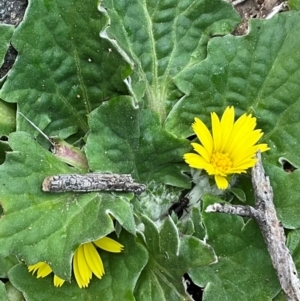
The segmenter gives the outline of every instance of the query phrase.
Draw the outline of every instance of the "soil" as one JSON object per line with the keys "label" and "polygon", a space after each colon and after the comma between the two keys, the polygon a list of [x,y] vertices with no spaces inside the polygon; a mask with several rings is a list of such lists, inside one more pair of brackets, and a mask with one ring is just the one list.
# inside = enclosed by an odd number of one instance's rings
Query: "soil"
{"label": "soil", "polygon": [[[14,25],[16,28],[22,20],[27,6],[27,0],[0,0],[0,24],[7,24]],[[16,51],[11,44],[5,56],[4,62],[0,69],[0,79],[5,76],[12,67],[16,59],[17,55],[17,51]]]}
{"label": "soil", "polygon": [[248,30],[248,21],[251,19],[267,19],[271,17],[276,13],[284,11],[289,9],[288,8],[283,0],[279,0],[231,0],[227,2],[233,3],[232,4],[239,13],[242,19],[241,24],[237,27],[233,33],[235,35],[243,35],[247,34]]}

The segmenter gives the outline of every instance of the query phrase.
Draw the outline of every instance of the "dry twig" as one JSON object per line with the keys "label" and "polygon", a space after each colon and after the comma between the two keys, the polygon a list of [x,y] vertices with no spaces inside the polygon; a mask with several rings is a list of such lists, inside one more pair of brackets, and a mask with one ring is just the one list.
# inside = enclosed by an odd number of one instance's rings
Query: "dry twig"
{"label": "dry twig", "polygon": [[265,175],[261,160],[261,154],[257,153],[258,161],[252,171],[252,179],[255,195],[255,207],[224,204],[216,203],[207,207],[205,212],[218,212],[250,217],[255,218],[260,228],[267,246],[273,265],[277,273],[278,278],[282,288],[286,295],[288,301],[300,301],[300,283],[295,265],[288,249],[285,244],[286,239],[283,228],[277,217],[273,201],[273,192],[270,184],[269,177]]}

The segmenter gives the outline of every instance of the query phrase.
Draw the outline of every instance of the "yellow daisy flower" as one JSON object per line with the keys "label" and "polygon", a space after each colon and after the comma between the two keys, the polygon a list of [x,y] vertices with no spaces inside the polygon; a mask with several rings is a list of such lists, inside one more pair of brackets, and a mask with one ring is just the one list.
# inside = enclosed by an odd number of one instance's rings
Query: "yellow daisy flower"
{"label": "yellow daisy flower", "polygon": [[255,130],[256,122],[256,118],[251,115],[244,114],[234,122],[234,107],[227,107],[224,112],[221,121],[215,112],[211,113],[212,129],[212,134],[208,129],[204,123],[197,117],[192,126],[201,144],[195,143],[191,143],[194,149],[199,154],[191,153],[184,154],[184,160],[192,167],[198,169],[205,169],[209,175],[214,175],[217,187],[220,189],[226,189],[229,184],[226,177],[231,174],[236,174],[245,173],[247,169],[253,167],[256,162],[255,155],[257,151],[263,152],[269,150],[268,144],[259,144],[255,145],[264,134],[259,128]]}
{"label": "yellow daisy flower", "polygon": [[[73,267],[75,278],[79,287],[82,288],[88,286],[93,274],[100,279],[101,279],[105,272],[104,269],[103,263],[99,254],[96,249],[96,246],[104,250],[115,253],[119,253],[124,249],[123,245],[112,239],[107,237],[104,237],[95,241],[83,244],[75,251],[73,259]],[[46,263],[44,262],[39,262],[35,264],[28,267],[29,272],[35,273],[37,270],[37,278],[45,277],[51,273],[52,271],[51,267]],[[64,280],[55,275],[54,274],[54,285],[57,287],[63,286]]]}

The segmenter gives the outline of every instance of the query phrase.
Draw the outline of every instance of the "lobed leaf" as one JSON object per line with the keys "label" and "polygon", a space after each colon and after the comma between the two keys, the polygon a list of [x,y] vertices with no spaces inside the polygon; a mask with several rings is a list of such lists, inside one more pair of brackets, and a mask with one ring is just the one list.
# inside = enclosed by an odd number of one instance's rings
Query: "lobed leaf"
{"label": "lobed leaf", "polygon": [[113,195],[109,193],[63,193],[59,194],[42,192],[41,187],[42,181],[46,176],[64,173],[81,172],[59,161],[55,156],[38,145],[29,134],[17,132],[9,135],[9,142],[13,151],[8,154],[5,163],[0,166],[0,185],[1,203],[3,210],[3,214],[0,220],[0,255],[15,254],[29,265],[42,261],[48,262],[56,274],[65,279],[70,279],[70,267],[72,254],[81,243],[92,241],[104,236],[114,231],[113,216],[128,232],[135,234],[135,227],[131,205],[128,201],[133,194]]}
{"label": "lobed leaf", "polygon": [[178,72],[188,69],[197,61],[201,61],[206,55],[206,45],[209,38],[215,35],[222,35],[230,33],[238,23],[240,17],[227,2],[218,0],[184,0],[179,2],[175,0],[165,1],[141,1],[137,0],[121,1],[104,0],[102,4],[111,20],[110,26],[107,30],[107,39],[115,41],[131,61],[135,71],[131,76],[131,92],[137,100],[143,98],[147,107],[159,114],[162,124],[171,109],[182,95],[175,87],[172,79]]}
{"label": "lobed leaf", "polygon": [[133,291],[140,273],[147,261],[147,253],[144,247],[135,242],[135,238],[130,234],[123,231],[118,239],[124,246],[124,252],[117,254],[110,253],[100,250],[100,255],[103,261],[105,270],[105,274],[101,280],[94,276],[91,281],[89,287],[85,289],[80,289],[77,284],[74,278],[71,279],[71,283],[64,283],[62,287],[58,288],[53,286],[53,273],[44,278],[37,279],[35,275],[31,275],[27,270],[26,266],[21,264],[15,267],[10,271],[9,276],[12,282],[19,290],[23,292],[27,301],[39,301],[44,299],[56,301],[63,300],[68,300],[74,296],[78,301],[93,300],[97,301],[106,300],[115,300],[134,301]]}
{"label": "lobed leaf", "polygon": [[[84,5],[80,2],[74,0],[68,1],[36,1],[30,0],[24,20],[15,31],[12,39],[12,43],[18,52],[18,58],[5,83],[0,93],[0,97],[8,102],[17,102],[19,110],[49,136],[59,135],[62,139],[76,133],[81,137],[88,131],[87,116],[91,111],[113,95],[126,94],[127,89],[122,80],[130,73],[130,67],[116,51],[112,51],[112,45],[99,37],[100,30],[107,26],[108,19],[97,10],[98,0],[87,0]],[[35,133],[34,128],[21,117],[17,115],[17,122],[18,130]]]}
{"label": "lobed leaf", "polygon": [[89,123],[91,130],[87,140],[86,148],[85,148],[90,167],[94,171],[125,173],[130,173],[136,181],[147,183],[154,180],[160,183],[187,188],[189,188],[190,184],[188,178],[182,174],[186,167],[183,163],[183,154],[189,150],[189,143],[184,139],[179,139],[166,131],[161,126],[157,114],[154,113],[147,109],[142,110],[134,106],[133,98],[129,97],[117,97],[104,104],[90,114],[89,119]]}
{"label": "lobed leaf", "polygon": [[[208,301],[228,300],[232,301],[239,300],[255,300],[260,301],[271,300],[280,291],[280,286],[264,241],[258,226],[254,220],[250,220],[244,224],[243,218],[233,215],[217,213],[207,213],[203,212],[203,221],[207,234],[207,241],[215,251],[218,258],[218,262],[209,266],[199,267],[191,269],[189,273],[194,283],[201,287],[205,287],[204,291],[203,300]],[[219,198],[211,196],[205,196],[203,205],[204,209],[210,204],[221,201]]]}
{"label": "lobed leaf", "polygon": [[[243,37],[231,36],[212,38],[208,43],[208,54],[206,59],[178,73],[174,79],[177,86],[186,95],[176,105],[168,116],[165,126],[167,130],[181,137],[191,136],[191,125],[196,115],[209,125],[210,113],[214,111],[220,114],[226,106],[234,105],[238,116],[247,111],[254,114],[258,119],[258,125],[265,133],[263,140],[268,142],[275,153],[278,147],[285,147],[290,143],[289,138],[294,136],[292,129],[297,125],[299,118],[299,100],[300,84],[298,80],[300,75],[300,57],[298,52],[300,21],[299,12],[288,12],[277,15],[270,20],[251,20],[249,33]],[[283,142],[279,137],[282,126],[287,127],[291,125],[288,131],[289,137],[284,137]]]}
{"label": "lobed leaf", "polygon": [[149,260],[138,281],[135,293],[136,298],[141,301],[170,300],[174,301],[179,300],[185,300],[187,297],[183,286],[182,279],[183,274],[193,267],[206,265],[212,263],[215,259],[214,253],[210,246],[195,237],[187,236],[179,237],[179,233],[174,223],[170,217],[166,219],[159,230],[151,220],[146,217],[141,217],[145,227],[143,238],[149,254]]}

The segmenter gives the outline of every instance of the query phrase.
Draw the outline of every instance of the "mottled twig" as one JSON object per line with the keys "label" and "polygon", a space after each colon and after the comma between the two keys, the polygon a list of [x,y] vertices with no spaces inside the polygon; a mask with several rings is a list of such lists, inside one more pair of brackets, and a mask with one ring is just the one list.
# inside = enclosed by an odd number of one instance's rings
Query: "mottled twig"
{"label": "mottled twig", "polygon": [[55,193],[72,191],[73,192],[82,192],[105,191],[118,191],[133,192],[139,194],[143,192],[146,188],[145,184],[135,183],[130,174],[120,174],[98,173],[89,173],[87,174],[64,174],[46,177],[42,184],[42,190],[46,192],[57,192]]}
{"label": "mottled twig", "polygon": [[252,180],[255,196],[255,208],[248,206],[241,206],[226,204],[214,204],[207,207],[205,212],[219,212],[255,218],[260,228],[267,246],[273,265],[277,273],[278,278],[282,288],[286,295],[288,301],[300,301],[300,283],[295,265],[288,249],[285,244],[286,239],[284,233],[283,227],[277,217],[273,201],[273,191],[269,181],[269,177],[265,176],[264,170],[262,165],[260,153],[257,153],[258,161],[252,171]]}

